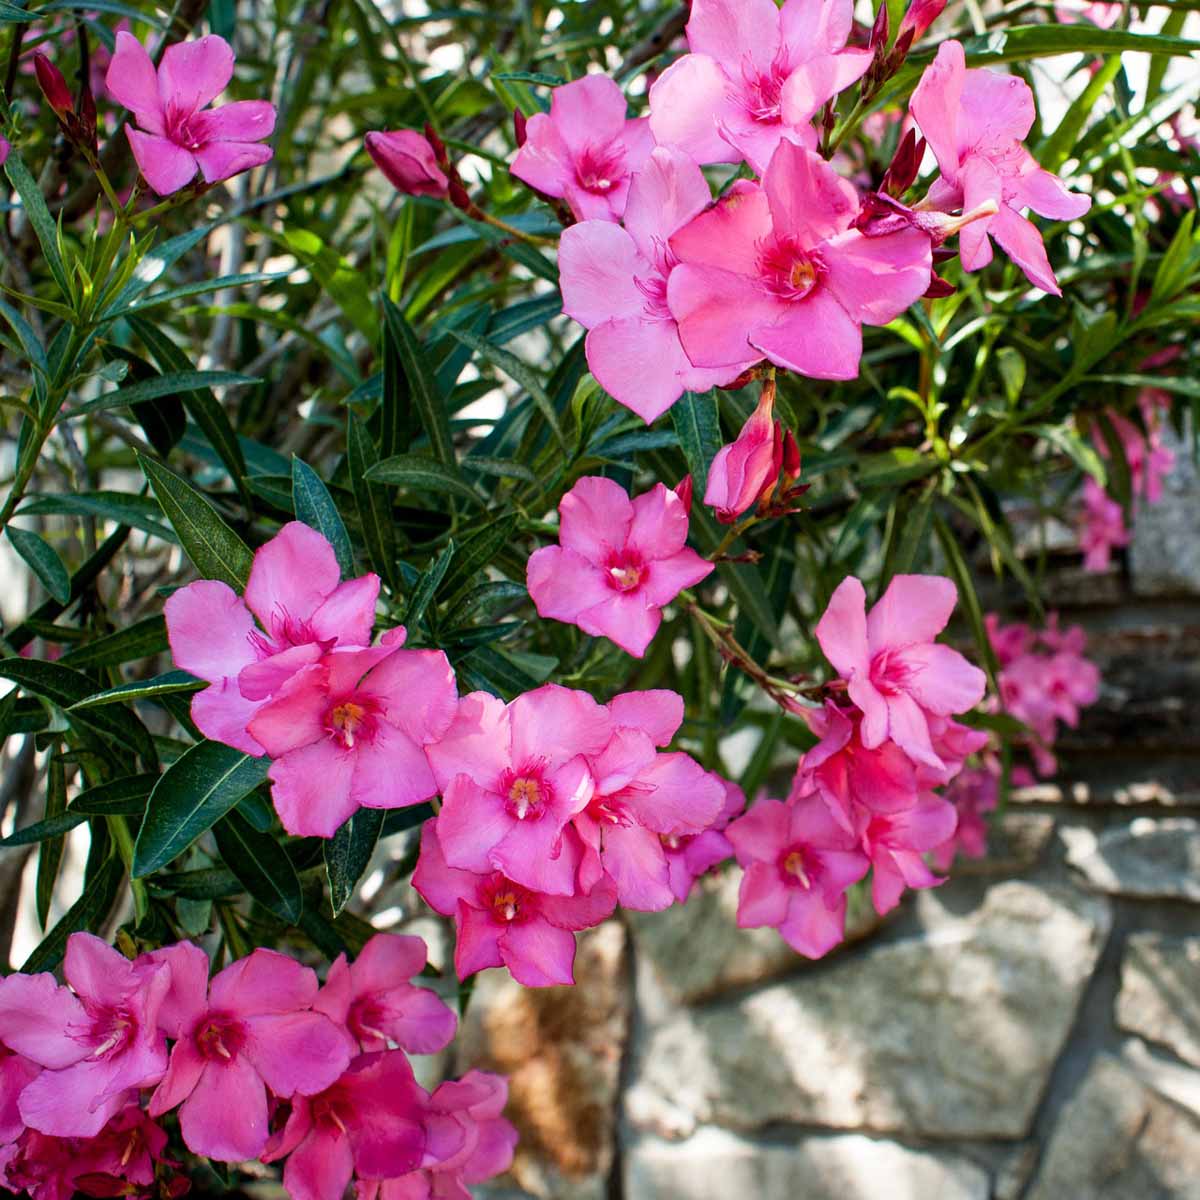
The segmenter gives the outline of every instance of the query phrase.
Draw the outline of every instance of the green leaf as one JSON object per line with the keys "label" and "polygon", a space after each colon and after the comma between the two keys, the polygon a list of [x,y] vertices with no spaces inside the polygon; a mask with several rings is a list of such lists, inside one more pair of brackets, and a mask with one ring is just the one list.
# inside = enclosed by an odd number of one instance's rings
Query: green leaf
{"label": "green leaf", "polygon": [[72,294],[59,246],[58,229],[37,183],[26,167],[19,153],[11,149],[4,167],[10,181],[20,197],[30,224],[39,242],[49,270],[63,297],[70,301]]}
{"label": "green leaf", "polygon": [[692,476],[696,497],[702,497],[706,489],[708,472],[711,462],[722,445],[716,391],[704,393],[685,392],[670,410],[671,420]]}
{"label": "green leaf", "polygon": [[68,812],[87,816],[139,816],[144,813],[147,801],[159,778],[158,774],[144,773],[119,778],[88,789],[79,794],[68,808]]}
{"label": "green leaf", "polygon": [[272,835],[255,830],[239,813],[231,811],[215,825],[214,832],[219,852],[226,865],[251,896],[287,924],[297,924],[303,910],[303,896],[296,871],[284,849]]}
{"label": "green leaf", "polygon": [[933,493],[927,492],[914,503],[905,516],[903,530],[892,554],[888,560],[886,578],[880,583],[887,583],[894,575],[911,573],[923,559],[922,548],[926,545],[933,511]]}
{"label": "green leaf", "polygon": [[51,970],[63,960],[69,934],[79,931],[97,932],[102,928],[117,896],[124,874],[124,868],[118,855],[110,855],[87,884],[82,894],[21,966],[21,972],[32,974]]}
{"label": "green leaf", "polygon": [[324,858],[330,893],[331,907],[335,917],[340,913],[352,897],[359,880],[367,868],[382,829],[385,815],[384,810],[363,807],[350,817],[324,845]]}
{"label": "green leaf", "polygon": [[486,567],[510,543],[518,522],[518,515],[510,513],[492,520],[457,542],[453,562],[450,569],[446,574],[442,591],[447,599],[453,600],[462,589],[469,585],[475,575]]}
{"label": "green leaf", "polygon": [[378,340],[378,323],[368,289],[364,286],[362,272],[326,244],[313,232],[300,228],[291,228],[283,232],[283,239],[295,255],[309,267],[323,289],[335,302],[350,322],[372,345]]}
{"label": "green leaf", "polygon": [[7,536],[16,551],[34,573],[51,596],[60,603],[67,604],[70,599],[70,579],[68,571],[58,554],[45,540],[35,533],[10,524],[6,529]]}
{"label": "green leaf", "polygon": [[120,388],[72,408],[67,415],[71,417],[132,405],[165,396],[173,396],[203,388],[218,386],[244,386],[262,382],[259,378],[228,371],[206,371],[184,370],[162,375]]}
{"label": "green leaf", "polygon": [[271,762],[264,757],[256,758],[217,742],[205,741],[192,747],[165,771],[152,791],[134,849],[133,876],[140,878],[166,866],[266,779]]}
{"label": "green leaf", "polygon": [[138,463],[149,481],[162,510],[176,532],[185,551],[203,578],[219,580],[238,590],[244,589],[254,559],[250,550],[225,522],[209,501],[182,478],[167,468],[138,454]]}
{"label": "green leaf", "polygon": [[109,704],[143,700],[180,693],[193,693],[207,686],[206,682],[180,670],[173,670],[146,680],[140,680],[116,686],[94,694],[72,705],[71,711],[101,706]]}
{"label": "green leaf", "polygon": [[[35,909],[39,925],[45,928],[65,847],[64,830],[59,835],[45,839],[39,849],[35,890]],[[66,806],[66,783],[65,766],[59,755],[54,753],[48,765],[45,813],[45,824],[64,817]]]}
{"label": "green leaf", "polygon": [[845,517],[833,552],[836,559],[844,560],[852,554],[871,530],[877,527],[890,502],[890,497],[884,492],[869,492],[860,496]]}
{"label": "green leaf", "polygon": [[452,609],[447,621],[453,626],[463,625],[473,615],[487,615],[498,609],[511,607],[528,599],[528,592],[523,584],[505,580],[499,580],[482,584],[465,594]]}
{"label": "green leaf", "polygon": [[354,572],[353,551],[345,525],[325,485],[313,469],[298,457],[292,456],[292,493],[297,519],[322,534],[333,547],[343,578],[350,578]]}
{"label": "green leaf", "polygon": [[437,382],[425,350],[411,326],[397,307],[385,297],[383,301],[385,328],[408,385],[409,393],[430,443],[433,457],[453,474],[457,473],[456,460],[445,402],[438,389]]}
{"label": "green leaf", "polygon": [[174,544],[178,542],[176,533],[158,519],[162,511],[152,497],[127,494],[113,491],[97,491],[67,495],[43,495],[26,501],[16,515],[63,515],[96,518],[130,526]]}
{"label": "green leaf", "polygon": [[385,459],[367,470],[365,477],[367,481],[405,487],[410,490],[440,492],[468,500],[482,507],[484,502],[473,489],[462,479],[457,470],[434,459],[414,454],[404,454]]}
{"label": "green leaf", "polygon": [[933,515],[934,528],[958,590],[959,601],[976,641],[980,656],[988,675],[992,690],[998,691],[996,680],[999,669],[994,650],[987,634],[983,612],[972,576],[951,528],[936,511]]}
{"label": "green leaf", "polygon": [[533,484],[537,484],[537,478],[528,467],[514,460],[494,458],[472,454],[464,458],[461,465],[465,469],[500,478],[510,478]]}
{"label": "green leaf", "polygon": [[71,810],[59,812],[17,830],[6,837],[0,839],[0,847],[8,848],[33,844],[60,837],[86,820],[87,816]]}
{"label": "green leaf", "polygon": [[455,543],[451,539],[438,556],[422,575],[416,587],[410,596],[404,619],[405,626],[416,627],[424,616],[456,552]]}
{"label": "green leaf", "polygon": [[368,556],[374,569],[395,590],[397,549],[391,502],[386,487],[368,481],[367,474],[379,461],[375,446],[362,423],[350,411],[347,426],[347,468]]}
{"label": "green leaf", "polygon": [[1086,377],[1081,383],[1103,382],[1134,388],[1156,388],[1194,398],[1200,397],[1200,379],[1166,376],[1135,374],[1121,374],[1117,375],[1099,375]]}
{"label": "green leaf", "polygon": [[1106,412],[1101,412],[1094,417],[1098,426],[1108,451],[1107,462],[1109,482],[1113,497],[1128,511],[1133,499],[1131,470],[1126,456],[1124,443],[1109,419]]}
{"label": "green leaf", "polygon": [[76,669],[88,670],[98,667],[117,665],[163,653],[169,648],[165,620],[160,614],[141,619],[113,633],[72,648],[62,655],[61,661]]}
{"label": "green leaf", "polygon": [[1107,470],[1103,460],[1090,443],[1081,437],[1073,425],[1043,425],[1034,427],[1034,432],[1069,457],[1087,474],[1091,476],[1103,487],[1107,481]]}

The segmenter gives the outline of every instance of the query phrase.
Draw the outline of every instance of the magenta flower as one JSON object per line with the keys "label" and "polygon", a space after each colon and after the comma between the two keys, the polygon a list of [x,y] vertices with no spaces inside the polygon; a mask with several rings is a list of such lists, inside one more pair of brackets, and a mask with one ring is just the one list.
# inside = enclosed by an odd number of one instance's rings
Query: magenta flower
{"label": "magenta flower", "polygon": [[623,728],[641,730],[657,747],[664,748],[669,745],[682,723],[685,713],[683,698],[679,693],[665,689],[647,689],[619,694],[610,701],[607,708],[614,729]]}
{"label": "magenta flower", "polygon": [[931,264],[930,238],[912,227],[869,239],[852,227],[860,207],[855,189],[816,155],[785,140],[772,157],[761,188],[744,181],[672,237],[669,244],[680,262],[668,279],[668,305],[678,324],[683,348],[694,365],[713,368],[740,363],[760,353],[776,364],[814,378],[849,379],[857,376],[862,347],[861,325],[885,325],[917,300],[928,287]]}
{"label": "magenta flower", "polygon": [[942,177],[932,186],[926,203],[941,211],[973,210],[991,200],[999,206],[995,215],[970,222],[960,233],[960,258],[965,271],[975,271],[989,264],[993,254],[989,236],[993,236],[1034,285],[1051,294],[1061,295],[1038,229],[1018,211],[1027,207],[1045,217],[1063,220],[1077,219],[1090,209],[1091,198],[1068,190],[1058,177],[1040,167],[1021,143],[1036,116],[1032,91],[1021,78],[983,69],[966,70],[964,48],[955,40],[941,44],[934,62],[926,69],[912,97],[910,109],[938,162]]}
{"label": "magenta flower", "polygon": [[423,826],[420,855],[412,884],[434,910],[456,920],[455,968],[460,980],[488,967],[507,966],[516,981],[531,987],[574,984],[575,931],[595,926],[612,914],[616,904],[616,893],[608,882],[600,882],[589,896],[564,896],[543,894],[525,887],[496,870],[478,874],[448,865],[440,840],[442,817]]}
{"label": "magenta flower", "polygon": [[[0,1044],[0,1148],[14,1142],[26,1127],[19,1110],[19,1098],[24,1088],[38,1076],[42,1067],[20,1054],[12,1052]],[[4,1022],[6,1014],[3,985],[0,983],[0,1022]]]}
{"label": "magenta flower", "polygon": [[442,199],[448,195],[450,181],[437,162],[437,156],[428,138],[413,130],[367,132],[364,145],[375,164],[398,191],[408,195],[432,197]]}
{"label": "magenta flower", "polygon": [[908,34],[910,45],[921,38],[926,31],[937,19],[945,9],[947,0],[911,0],[897,31],[897,44]]}
{"label": "magenta flower", "polygon": [[820,958],[844,939],[846,889],[866,875],[869,864],[853,836],[839,826],[822,800],[813,797],[786,804],[776,800],[760,800],[725,831],[744,873],[739,893],[738,926],[745,929],[773,925],[797,952],[811,958]]}
{"label": "magenta flower", "polygon": [[527,889],[564,896],[575,893],[573,860],[562,852],[562,831],[570,819],[588,804],[595,786],[585,756],[600,753],[612,735],[610,714],[585,692],[548,684],[506,703],[484,692],[474,692],[461,700],[456,718],[437,743],[429,747],[429,758],[444,800],[438,819],[438,837],[450,866],[480,874],[501,871]]}
{"label": "magenta flower", "polygon": [[702,164],[746,160],[760,173],[783,140],[815,149],[816,136],[810,120],[827,101],[861,77],[872,61],[871,50],[845,48],[852,26],[853,0],[788,0],[780,10],[771,0],[693,0],[686,32],[691,53],[682,57],[662,74],[650,90],[651,128],[659,145],[675,145]]}
{"label": "magenta flower", "polygon": [[604,477],[583,476],[560,502],[560,546],[537,549],[527,563],[527,587],[541,617],[575,624],[590,636],[605,636],[634,657],[641,657],[661,625],[661,609],[685,589],[708,577],[714,567],[686,545],[689,522],[687,509],[677,494],[660,483],[632,500],[620,485]]}
{"label": "magenta flower", "polygon": [[173,1167],[180,1165],[164,1156],[168,1140],[166,1132],[146,1114],[138,1104],[130,1103],[113,1117],[98,1135],[88,1140],[75,1143],[74,1186],[88,1196],[142,1194],[122,1185],[134,1185],[139,1189],[148,1189],[155,1183],[157,1164]]}
{"label": "magenta flower", "polygon": [[617,84],[606,75],[590,74],[553,90],[550,114],[537,113],[526,123],[526,139],[510,166],[511,173],[545,196],[565,199],[576,219],[620,220],[625,208],[631,177],[649,157],[654,144],[647,119],[626,119],[626,99]]}
{"label": "magenta flower", "polygon": [[0,135],[0,165],[5,164],[11,149],[11,145],[6,138]]}
{"label": "magenta flower", "polygon": [[10,1048],[45,1069],[20,1093],[19,1108],[23,1123],[40,1132],[61,1137],[93,1137],[125,1103],[129,1090],[158,1083],[167,1067],[166,1042],[158,1027],[159,1010],[171,981],[167,970],[144,959],[134,963],[90,933],[76,932],[68,938],[63,975],[74,990],[57,986],[50,974],[12,975],[0,981],[0,1039]]}
{"label": "magenta flower", "polygon": [[399,627],[384,635],[381,645],[364,649],[336,649],[293,675],[250,721],[249,732],[275,760],[270,769],[273,802],[285,829],[295,836],[330,837],[360,807],[391,809],[409,806],[431,798],[438,790],[425,750],[448,729],[457,709],[457,692],[453,672],[443,651],[401,649],[406,631]]}
{"label": "magenta flower", "polygon": [[342,583],[334,550],[323,536],[300,522],[290,522],[256,552],[243,598],[221,581],[198,580],[170,595],[163,607],[173,659],[177,665],[211,684],[192,699],[192,719],[204,735],[256,756],[265,752],[246,728],[265,700],[301,667],[316,662],[326,650],[338,645],[367,645],[370,641],[380,581],[373,573]]}
{"label": "magenta flower", "polygon": [[458,1022],[452,1010],[432,991],[409,982],[426,967],[426,945],[419,937],[380,933],[370,939],[351,965],[343,953],[334,961],[313,1007],[350,1032],[364,1052],[385,1050],[391,1042],[410,1053],[428,1055],[444,1048],[453,1038]]}
{"label": "magenta flower", "polygon": [[1127,546],[1131,535],[1125,524],[1124,511],[1121,505],[1107,494],[1102,486],[1089,476],[1083,482],[1083,508],[1079,538],[1080,546],[1084,554],[1084,570],[1099,574],[1110,568],[1112,550]]}
{"label": "magenta flower", "polygon": [[975,859],[983,858],[987,854],[989,829],[987,814],[995,810],[998,802],[999,780],[995,771],[983,767],[966,769],[947,789],[946,799],[954,805],[957,813],[957,823],[954,833],[945,841],[931,850],[931,862],[935,869],[944,873],[948,871],[957,855]]}
{"label": "magenta flower", "polygon": [[670,408],[685,390],[702,391],[729,383],[760,356],[750,354],[744,362],[714,370],[694,367],[684,352],[674,320],[666,304],[667,281],[676,261],[667,240],[711,203],[711,192],[697,164],[675,148],[657,147],[633,177],[624,214],[624,229],[608,220],[587,220],[563,230],[558,253],[565,312],[589,330],[585,345],[588,364],[593,375],[610,395],[650,424]]}
{"label": "magenta flower", "polygon": [[310,1010],[319,988],[315,972],[282,954],[261,948],[223,969],[208,983],[208,957],[194,944],[181,943],[153,952],[148,958],[170,966],[171,990],[160,1011],[160,1026],[174,1041],[167,1072],[150,1100],[149,1114],[156,1118],[181,1104],[179,1119],[184,1142],[195,1154],[230,1163],[256,1158],[264,1151],[268,1135],[268,1089],[279,1099],[316,1095],[331,1085],[349,1066],[355,1047],[350,1035],[322,1014]]}
{"label": "magenta flower", "polygon": [[958,596],[953,582],[940,576],[901,575],[894,577],[884,595],[867,616],[863,585],[850,575],[838,586],[814,632],[823,652],[848,685],[849,696],[862,712],[861,741],[866,750],[876,749],[889,738],[914,760],[941,771],[945,765],[935,752],[930,739],[929,716],[943,717],[969,710],[983,699],[987,676],[955,650],[934,642],[949,620]]}
{"label": "magenta flower", "polygon": [[680,903],[686,902],[693,888],[695,881],[720,863],[733,856],[733,848],[724,831],[731,820],[742,812],[746,804],[746,798],[741,788],[713,773],[708,774],[722,786],[725,796],[725,802],[715,821],[703,832],[693,835],[660,835],[668,870],[668,882],[675,899]]}
{"label": "magenta flower", "polygon": [[862,846],[872,865],[872,901],[877,913],[882,916],[896,907],[905,888],[924,889],[936,886],[945,881],[929,869],[924,856],[943,844],[954,835],[958,815],[954,805],[932,794],[920,796],[914,807],[899,812],[871,814],[862,834]]}
{"label": "magenta flower", "polygon": [[226,40],[214,34],[166,47],[157,71],[146,49],[128,32],[117,32],[116,49],[106,76],[107,89],[122,105],[132,111],[140,128],[125,126],[135,160],[151,188],[160,196],[170,195],[191,182],[199,168],[207,184],[217,183],[270,160],[274,151],[260,142],[274,131],[275,107],[267,101],[239,101],[202,112],[226,88],[233,76],[234,56]]}

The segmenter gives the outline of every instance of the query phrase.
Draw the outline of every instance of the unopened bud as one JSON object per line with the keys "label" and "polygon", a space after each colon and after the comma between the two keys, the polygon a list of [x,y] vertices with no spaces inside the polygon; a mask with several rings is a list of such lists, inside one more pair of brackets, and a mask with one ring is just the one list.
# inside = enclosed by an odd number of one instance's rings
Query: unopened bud
{"label": "unopened bud", "polygon": [[869,43],[870,48],[886,45],[890,33],[888,6],[885,0],[880,3],[879,11],[872,28]]}
{"label": "unopened bud", "polygon": [[904,33],[909,33],[909,44],[920,38],[934,21],[939,17],[946,6],[948,0],[913,0],[901,21],[897,42]]}
{"label": "unopened bud", "polygon": [[923,138],[918,139],[914,130],[910,129],[903,138],[883,178],[880,191],[896,199],[912,186],[920,167],[926,144]]}
{"label": "unopened bud", "polygon": [[683,477],[673,490],[680,500],[686,513],[690,513],[693,499],[693,479],[690,473]]}
{"label": "unopened bud", "polygon": [[936,274],[931,274],[930,284],[923,296],[929,299],[938,299],[947,297],[955,293],[956,287]]}
{"label": "unopened bud", "polygon": [[783,465],[782,470],[785,481],[789,484],[795,481],[799,477],[801,470],[801,458],[799,449],[791,429],[785,432],[783,440]]}
{"label": "unopened bud", "polygon": [[513,110],[513,123],[515,144],[518,150],[525,145],[527,137],[527,119],[524,113],[519,108]]}
{"label": "unopened bud", "polygon": [[436,153],[431,143],[414,129],[387,132],[376,131],[368,133],[365,139],[366,149],[374,162],[397,190],[410,195],[446,198],[450,181],[437,162]]}
{"label": "unopened bud", "polygon": [[61,120],[74,113],[74,102],[65,79],[56,66],[40,51],[33,54],[35,72],[39,85],[52,109]]}
{"label": "unopened bud", "polygon": [[448,190],[449,200],[455,207],[465,212],[470,212],[474,206],[463,184],[457,178],[453,178],[449,181]]}

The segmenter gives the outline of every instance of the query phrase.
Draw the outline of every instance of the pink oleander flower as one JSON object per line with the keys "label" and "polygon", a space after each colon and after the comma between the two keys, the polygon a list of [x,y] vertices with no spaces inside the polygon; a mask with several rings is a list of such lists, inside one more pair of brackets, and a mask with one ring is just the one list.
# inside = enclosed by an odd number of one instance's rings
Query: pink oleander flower
{"label": "pink oleander flower", "polygon": [[300,522],[290,522],[256,552],[243,598],[219,580],[197,580],[168,597],[163,607],[174,664],[209,682],[209,687],[193,696],[191,718],[204,735],[256,756],[265,752],[246,727],[262,705],[299,668],[315,662],[333,646],[369,645],[380,583],[378,575],[370,574],[342,583],[334,549],[322,535]]}
{"label": "pink oleander flower", "polygon": [[1104,29],[1112,28],[1120,18],[1124,5],[1118,0],[1060,0],[1055,5],[1055,16],[1060,23],[1069,24],[1086,21]]}
{"label": "pink oleander flower", "polygon": [[75,1143],[73,1187],[88,1196],[112,1196],[138,1194],[155,1184],[158,1165],[177,1168],[180,1164],[166,1157],[167,1134],[137,1103],[131,1103],[115,1115],[98,1135],[88,1140]]}
{"label": "pink oleander flower", "polygon": [[604,880],[587,896],[550,895],[529,889],[498,871],[476,873],[449,866],[441,848],[441,816],[423,826],[420,854],[412,885],[434,910],[456,920],[455,968],[460,980],[488,967],[507,966],[516,981],[530,987],[574,984],[575,932],[598,924],[613,913],[616,903],[615,890]]}
{"label": "pink oleander flower", "polygon": [[445,199],[449,190],[449,179],[439,165],[436,153],[428,138],[413,130],[367,132],[365,139],[365,146],[374,163],[397,190],[405,194]]}
{"label": "pink oleander flower", "polygon": [[[1147,433],[1143,433],[1132,421],[1109,409],[1106,416],[1121,441],[1130,476],[1131,491],[1135,501],[1143,499],[1152,504],[1157,504],[1162,500],[1164,478],[1175,468],[1175,454],[1163,444],[1161,432],[1156,421],[1147,419]],[[1093,426],[1092,439],[1098,453],[1105,459],[1110,458],[1110,450],[1098,427]]]}
{"label": "pink oleander flower", "polygon": [[585,756],[600,754],[611,736],[610,714],[586,693],[548,683],[507,703],[481,691],[463,697],[453,722],[438,742],[429,748],[429,757],[444,803],[438,817],[438,837],[447,862],[454,868],[485,875],[498,870],[527,889],[568,897],[575,892],[574,859],[562,851],[562,833],[569,820],[589,804],[595,785]]}
{"label": "pink oleander flower", "polygon": [[860,207],[855,189],[815,154],[784,140],[771,159],[761,187],[744,180],[670,239],[670,248],[680,261],[668,279],[668,305],[678,324],[684,350],[695,365],[716,368],[740,363],[760,353],[777,365],[815,378],[846,379],[857,377],[862,348],[862,324],[885,325],[917,300],[928,288],[931,266],[930,238],[911,227],[870,239],[852,227]]}
{"label": "pink oleander flower", "polygon": [[125,1105],[129,1090],[157,1084],[167,1067],[166,1043],[157,1023],[170,982],[168,970],[144,958],[132,962],[93,935],[79,931],[68,938],[63,975],[74,990],[57,986],[50,974],[13,974],[0,981],[0,1039],[10,1048],[45,1069],[20,1092],[19,1109],[24,1123],[39,1132],[59,1137],[92,1137]]}
{"label": "pink oleander flower", "polygon": [[641,658],[660,627],[663,608],[683,590],[705,579],[715,567],[686,545],[689,523],[688,509],[678,494],[660,483],[632,500],[620,485],[600,476],[584,476],[560,501],[560,545],[540,548],[528,559],[527,587],[540,616],[574,624],[591,636],[605,636],[633,656]]}
{"label": "pink oleander flower", "polygon": [[1125,524],[1123,507],[1117,501],[1108,496],[1103,487],[1090,476],[1083,481],[1083,507],[1079,537],[1080,547],[1084,554],[1084,570],[1100,574],[1110,568],[1112,550],[1129,545],[1130,533]]}
{"label": "pink oleander flower", "polygon": [[385,633],[379,646],[362,649],[335,649],[293,675],[254,716],[248,730],[274,759],[269,772],[274,805],[285,829],[295,836],[330,837],[360,807],[392,809],[420,803],[438,792],[426,751],[448,729],[457,709],[457,691],[452,667],[442,651],[401,649],[406,631],[401,627]]}
{"label": "pink oleander flower", "polygon": [[815,150],[817,137],[810,120],[828,100],[861,78],[873,59],[872,51],[845,47],[852,28],[852,0],[788,0],[780,10],[771,0],[693,0],[686,32],[691,51],[666,70],[650,89],[650,126],[659,145],[675,145],[701,164],[747,160],[760,174],[783,140]]}
{"label": "pink oleander flower", "polygon": [[632,177],[650,155],[655,143],[646,119],[626,119],[626,99],[617,84],[606,75],[591,74],[552,90],[550,114],[539,113],[527,119],[526,139],[511,164],[511,173],[545,196],[565,199],[576,219],[619,221],[624,211]]}
{"label": "pink oleander flower", "polygon": [[954,805],[930,793],[921,796],[913,807],[897,812],[872,812],[862,832],[862,847],[872,865],[872,901],[877,913],[882,916],[896,907],[905,888],[922,889],[937,886],[945,880],[933,874],[925,862],[924,855],[947,841],[954,833],[958,816]]}
{"label": "pink oleander flower", "polygon": [[773,925],[797,952],[811,958],[820,958],[844,939],[847,888],[865,877],[869,864],[854,838],[835,821],[824,802],[815,796],[786,804],[776,800],[760,800],[728,827],[726,834],[744,871],[740,889],[737,922],[742,929]]}
{"label": "pink oleander flower", "polygon": [[312,1007],[349,1031],[364,1052],[381,1051],[394,1044],[411,1054],[434,1054],[452,1041],[458,1022],[452,1010],[432,991],[409,982],[426,966],[427,954],[425,943],[418,937],[379,932],[367,942],[353,963],[348,964],[344,953],[336,958]]}
{"label": "pink oleander flower", "polygon": [[[24,1088],[38,1076],[42,1068],[21,1054],[12,1052],[0,1043],[0,1148],[15,1141],[26,1127],[19,1110],[19,1098]],[[0,1024],[4,1019],[3,985],[0,984]]]}
{"label": "pink oleander flower", "polygon": [[175,1041],[166,1074],[150,1099],[149,1116],[157,1117],[180,1105],[179,1120],[184,1143],[196,1154],[228,1163],[260,1157],[268,1140],[268,1092],[281,1099],[319,1094],[344,1073],[356,1049],[351,1036],[321,1013],[310,1011],[319,989],[315,972],[283,954],[261,948],[221,970],[209,983],[207,955],[195,944],[180,943],[151,953],[148,957],[170,967],[171,989],[159,1013],[160,1028]]}
{"label": "pink oleander flower", "polygon": [[931,743],[935,754],[943,763],[943,769],[934,769],[926,764],[917,764],[917,779],[922,790],[947,784],[959,774],[968,758],[984,749],[990,742],[990,735],[984,730],[970,728],[946,717],[931,716],[928,720]]}
{"label": "pink oleander flower", "polygon": [[425,1115],[427,1095],[416,1082],[409,1062],[401,1050],[359,1055],[335,1082],[315,1095],[296,1097],[283,1130],[272,1136],[262,1157],[267,1163],[287,1156],[282,1183],[292,1200],[341,1200],[355,1175],[366,1180],[379,1180],[408,1173],[420,1166],[426,1151]]}
{"label": "pink oleander flower", "polygon": [[273,133],[276,114],[273,104],[259,100],[237,101],[206,111],[207,107],[227,86],[233,77],[234,55],[228,43],[216,34],[166,47],[157,71],[146,49],[127,31],[116,34],[116,49],[106,75],[107,90],[125,107],[133,112],[139,127],[125,126],[136,163],[150,186],[160,197],[172,194],[191,182],[199,169],[208,184],[220,182],[270,160],[274,151],[260,142]]}
{"label": "pink oleander flower", "polygon": [[1021,143],[1036,116],[1032,91],[1021,78],[984,69],[966,70],[964,48],[956,41],[943,42],[933,63],[926,69],[912,97],[911,110],[937,160],[941,174],[927,196],[927,206],[943,211],[974,210],[989,200],[999,205],[995,215],[970,222],[960,233],[960,258],[965,271],[975,271],[989,264],[993,254],[989,236],[993,236],[1034,285],[1051,294],[1061,295],[1039,231],[1019,210],[1027,207],[1045,217],[1067,221],[1082,216],[1092,206],[1090,197],[1070,191],[1057,176],[1041,168]]}
{"label": "pink oleander flower", "polygon": [[981,859],[987,854],[989,829],[987,814],[995,810],[998,802],[999,782],[996,772],[985,767],[966,769],[952,782],[945,794],[947,800],[954,805],[957,813],[957,823],[954,833],[945,841],[932,849],[931,860],[934,868],[944,874],[949,870],[955,858],[960,855],[974,859]]}
{"label": "pink oleander flower", "polygon": [[990,613],[985,616],[985,627],[989,641],[1001,667],[1020,657],[1032,649],[1035,635],[1031,627],[1025,623],[1001,624],[999,614]]}
{"label": "pink oleander flower", "polygon": [[929,719],[969,711],[983,699],[987,677],[958,652],[934,641],[948,622],[958,596],[953,582],[940,576],[901,575],[894,577],[882,598],[867,615],[865,591],[859,579],[849,576],[838,586],[814,632],[823,652],[847,684],[848,695],[862,712],[861,737],[865,749],[876,749],[889,738],[914,760],[941,771],[945,765],[931,746]]}
{"label": "pink oleander flower", "polygon": [[657,147],[633,177],[624,212],[624,229],[608,220],[587,220],[563,230],[558,254],[565,313],[589,330],[585,345],[588,364],[593,375],[610,395],[650,424],[670,408],[685,390],[702,391],[727,384],[761,356],[750,353],[743,362],[715,370],[694,367],[685,353],[666,300],[668,278],[676,263],[668,239],[711,203],[711,191],[698,166],[682,152],[670,147]]}
{"label": "pink oleander flower", "polygon": [[696,880],[733,855],[734,851],[725,831],[729,823],[742,812],[747,802],[742,788],[713,774],[725,791],[725,803],[716,820],[704,831],[696,835],[661,835],[660,839],[667,862],[669,885],[677,902],[685,903],[690,895]]}
{"label": "pink oleander flower", "polygon": [[28,1128],[15,1143],[0,1150],[0,1185],[9,1191],[28,1196],[33,1200],[73,1200],[77,1193],[77,1139],[59,1138],[43,1134]]}

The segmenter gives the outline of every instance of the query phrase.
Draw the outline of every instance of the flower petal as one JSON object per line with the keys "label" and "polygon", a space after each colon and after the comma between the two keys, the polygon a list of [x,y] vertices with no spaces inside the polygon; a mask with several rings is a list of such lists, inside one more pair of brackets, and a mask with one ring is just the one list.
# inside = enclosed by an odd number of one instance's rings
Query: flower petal
{"label": "flower petal", "polygon": [[197,160],[190,152],[164,137],[145,133],[127,124],[125,130],[135,159],[142,174],[153,191],[160,196],[168,196],[190,183],[197,173]]}
{"label": "flower petal", "polygon": [[206,106],[226,88],[233,76],[234,56],[229,44],[218,35],[208,35],[198,39],[169,45],[163,53],[158,73],[159,94],[163,109],[171,107],[182,113],[193,113]]}

